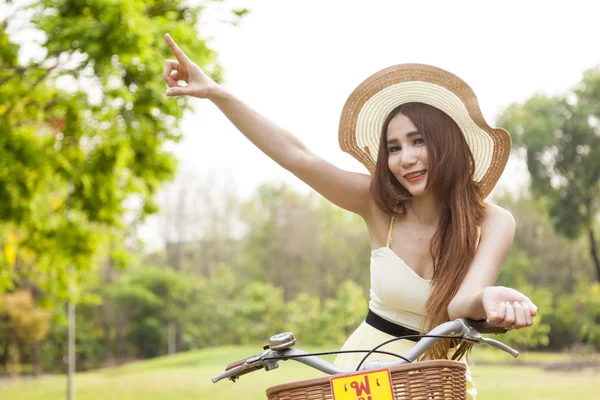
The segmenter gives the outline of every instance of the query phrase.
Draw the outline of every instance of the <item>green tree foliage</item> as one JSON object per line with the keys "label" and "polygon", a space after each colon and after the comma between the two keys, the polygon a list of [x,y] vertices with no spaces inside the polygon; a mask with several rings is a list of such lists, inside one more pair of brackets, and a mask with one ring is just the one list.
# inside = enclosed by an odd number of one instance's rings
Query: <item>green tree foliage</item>
{"label": "green tree foliage", "polygon": [[130,347],[139,348],[139,356],[146,358],[156,356],[165,353],[167,341],[169,324],[174,322],[183,323],[187,318],[187,308],[190,304],[189,299],[194,288],[193,282],[182,275],[170,269],[148,267],[137,271],[106,290],[107,295],[114,300],[121,312],[120,317],[130,321],[130,328],[127,333],[126,339]]}
{"label": "green tree foliage", "polygon": [[0,296],[0,348],[5,348],[8,355],[7,366],[12,376],[18,374],[20,362],[20,345],[41,342],[46,336],[50,327],[50,323],[51,313],[47,310],[38,307],[35,302],[31,292],[24,290],[21,290]]}
{"label": "green tree foliage", "polygon": [[[6,257],[1,258],[0,290],[10,288],[25,279],[41,287],[50,296],[67,297],[67,265],[73,265],[77,274],[93,265],[91,257],[111,233],[119,244],[127,227],[158,209],[152,197],[163,181],[173,178],[177,163],[165,145],[180,138],[179,121],[189,106],[185,98],[175,102],[166,99],[161,75],[164,61],[170,54],[162,39],[165,32],[171,32],[216,80],[220,80],[220,69],[214,52],[194,29],[207,2],[191,5],[184,1],[106,0],[79,1],[69,0],[36,0],[2,5],[9,11],[0,21],[0,131],[0,195],[3,199],[0,212]],[[38,38],[26,45],[37,50],[38,56],[28,60],[18,55],[22,49],[15,38],[23,34]],[[27,23],[15,25],[21,19]]]}
{"label": "green tree foliage", "polygon": [[242,272],[250,279],[264,279],[283,289],[285,299],[288,300],[303,292],[317,295],[322,299],[333,297],[338,286],[345,280],[353,280],[364,286],[369,282],[368,258],[370,253],[370,246],[363,221],[357,216],[331,204],[319,196],[302,196],[294,192],[287,185],[262,185],[257,191],[256,195],[242,206],[240,218],[247,230],[242,242],[244,256]]}
{"label": "green tree foliage", "polygon": [[[361,322],[366,314],[369,282],[345,278],[368,272],[368,249],[356,244],[366,236],[361,234],[364,225],[350,214],[330,205],[318,197],[301,195],[279,185],[265,186],[244,203],[232,198],[223,210],[207,205],[210,215],[199,221],[208,228],[198,242],[181,243],[181,269],[175,270],[164,255],[153,254],[154,261],[163,263],[158,267],[143,265],[125,271],[113,269],[111,278],[104,277],[110,271],[102,269],[93,289],[104,300],[103,304],[86,304],[78,307],[78,365],[84,369],[102,365],[108,353],[114,355],[117,362],[167,353],[170,324],[179,324],[181,336],[177,351],[229,344],[254,343],[265,344],[270,336],[281,331],[293,331],[301,346],[316,344],[336,349]],[[518,222],[514,243],[497,283],[516,288],[528,294],[540,308],[534,327],[509,333],[501,339],[521,348],[542,348],[563,349],[581,341],[597,347],[592,337],[596,315],[593,289],[586,286],[593,274],[593,265],[582,251],[586,244],[557,235],[548,219],[530,195],[497,197],[493,200],[511,211]],[[47,341],[42,344],[41,353],[46,368],[58,365],[64,351],[64,325],[55,323]],[[276,229],[254,231],[249,223],[239,230],[240,208],[249,206],[270,211],[264,215]],[[258,246],[273,240],[286,248],[290,253],[262,253],[248,243]],[[286,279],[280,279],[273,269],[286,265]],[[294,213],[301,215],[300,221],[310,227],[294,226]],[[314,254],[295,253],[294,247],[311,250]],[[337,277],[325,283],[318,281],[328,276]],[[276,195],[265,196],[265,192],[282,194],[284,201]],[[281,227],[275,225],[273,215],[278,215]],[[345,245],[344,240],[355,243],[354,247]],[[243,221],[251,221],[251,215],[245,215]],[[222,250],[214,253],[215,244]],[[229,261],[219,265],[218,259]],[[274,259],[266,262],[269,254]],[[181,220],[189,223],[183,214]]]}
{"label": "green tree foliage", "polygon": [[[220,345],[260,343],[265,344],[271,335],[291,330],[303,345],[329,345],[334,351],[360,323],[366,313],[367,301],[362,287],[351,280],[342,282],[337,289],[335,298],[330,298],[321,303],[318,297],[302,293],[287,302],[283,297],[282,290],[267,282],[257,281],[241,281],[230,266],[221,265],[210,278],[192,277],[187,273],[163,267],[145,266],[129,270],[114,284],[103,289],[103,296],[116,304],[110,315],[109,345],[121,361],[132,359],[153,357],[167,353],[170,325],[180,324],[182,331],[181,351]],[[77,332],[77,354],[79,369],[88,369],[102,364],[106,341],[100,305],[84,304],[77,308],[78,324],[82,326]],[[64,352],[66,326],[62,323],[55,323],[48,340],[42,347],[43,367],[55,369]]]}
{"label": "green tree foliage", "polygon": [[587,251],[586,241],[581,239],[573,240],[557,234],[552,222],[540,202],[530,194],[525,192],[515,196],[507,195],[494,198],[495,202],[510,211],[517,222],[517,227],[513,244],[511,251],[503,267],[497,283],[501,285],[514,287],[520,290],[521,284],[529,284],[550,289],[554,293],[572,292],[577,282],[588,281],[594,277],[594,267]]}
{"label": "green tree foliage", "polygon": [[232,301],[234,306],[233,320],[235,321],[235,332],[240,342],[244,344],[264,341],[275,333],[286,330],[285,326],[287,321],[286,309],[283,297],[282,290],[268,283],[257,281],[253,281],[243,284],[239,293],[231,299],[222,299],[221,301]]}
{"label": "green tree foliage", "polygon": [[513,133],[514,144],[517,149],[524,149],[531,178],[531,190],[545,205],[558,232],[573,239],[585,233],[589,243],[589,251],[596,270],[596,280],[600,281],[600,261],[595,233],[595,223],[600,210],[600,96],[600,67],[586,71],[582,80],[567,97],[549,97],[538,95],[531,98],[523,104],[513,104],[504,111],[498,123]]}
{"label": "green tree foliage", "polygon": [[[88,271],[108,258],[114,267],[129,263],[128,249],[135,244],[134,229],[146,216],[157,211],[153,196],[163,182],[172,178],[177,167],[176,160],[165,146],[180,139],[179,121],[190,106],[187,100],[169,101],[164,96],[165,86],[161,78],[164,59],[172,56],[161,38],[167,32],[173,34],[215,80],[220,81],[221,70],[214,51],[198,35],[196,28],[206,6],[219,1],[141,0],[44,0],[0,1],[0,197],[0,293],[24,287],[32,290],[38,303],[58,307],[68,298],[73,302],[95,300],[86,290],[68,291],[71,286],[94,286],[95,274]],[[92,314],[95,304],[81,308],[94,322],[80,325],[78,358],[97,360],[96,338],[109,336],[107,321]],[[235,24],[247,11],[243,9],[229,13]],[[46,354],[62,355],[57,349],[46,347]]]}
{"label": "green tree foliage", "polygon": [[284,323],[285,322],[284,330],[293,332],[301,343],[315,345],[328,345],[334,347],[341,345],[351,333],[364,319],[368,305],[367,299],[362,286],[351,280],[345,280],[338,285],[334,297],[328,298],[321,302],[319,298],[305,293],[300,293],[292,300],[286,303]]}
{"label": "green tree foliage", "polygon": [[581,284],[577,291],[569,295],[561,296],[558,308],[557,306],[556,318],[562,320],[562,326],[567,328],[567,333],[571,332],[575,333],[582,342],[590,345],[596,348],[600,348],[600,283],[595,282],[591,284]]}
{"label": "green tree foliage", "polygon": [[547,347],[559,349],[572,345],[580,341],[576,326],[562,316],[566,313],[573,314],[574,310],[568,311],[572,303],[565,307],[564,302],[575,291],[577,286],[586,286],[593,275],[593,266],[586,253],[584,244],[577,240],[572,240],[556,234],[553,226],[539,204],[527,193],[522,193],[517,198],[508,195],[495,198],[494,201],[511,211],[517,222],[517,228],[513,245],[496,284],[516,288],[531,297],[534,302],[538,306],[539,314],[535,319],[535,324],[530,328],[509,333],[505,335],[508,342],[521,346],[532,348],[537,347]]}
{"label": "green tree foliage", "polygon": [[326,300],[323,309],[323,314],[318,320],[318,329],[321,329],[321,336],[317,342],[324,343],[343,343],[354,329],[356,329],[365,318],[368,305],[368,301],[363,287],[352,280],[345,280],[337,286],[335,297]]}

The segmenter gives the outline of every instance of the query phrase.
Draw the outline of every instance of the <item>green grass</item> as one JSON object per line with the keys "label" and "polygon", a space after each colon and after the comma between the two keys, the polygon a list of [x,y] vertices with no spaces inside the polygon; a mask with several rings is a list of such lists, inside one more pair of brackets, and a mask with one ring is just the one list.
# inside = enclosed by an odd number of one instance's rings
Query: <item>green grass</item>
{"label": "green grass", "polygon": [[[291,361],[280,363],[280,368],[271,372],[258,371],[250,375],[242,376],[236,384],[226,380],[213,385],[210,378],[223,370],[226,364],[259,352],[260,346],[236,346],[215,348],[135,363],[121,367],[76,374],[76,400],[120,400],[147,399],[160,400],[211,399],[223,400],[234,399],[256,400],[265,398],[265,389],[272,385],[323,375],[305,366]],[[490,352],[486,350],[475,353],[474,358],[476,363],[471,369],[481,400],[509,399],[548,400],[574,398],[581,400],[598,399],[600,372],[549,372],[533,367],[477,365],[477,361],[496,360],[498,352]],[[66,377],[60,376],[43,378],[36,381],[22,381],[0,390],[0,399],[5,400],[62,400],[66,398]],[[565,359],[565,355],[538,353],[528,353],[526,357],[529,361],[549,362]]]}
{"label": "green grass", "polygon": [[[488,346],[481,346],[474,347],[471,357],[472,360],[477,361],[504,363],[513,363],[517,364],[524,363],[538,363],[561,362],[565,362],[571,360],[574,356],[567,353],[534,352],[523,352],[519,354],[518,358],[514,359],[511,355]],[[595,358],[600,361],[600,354]]]}

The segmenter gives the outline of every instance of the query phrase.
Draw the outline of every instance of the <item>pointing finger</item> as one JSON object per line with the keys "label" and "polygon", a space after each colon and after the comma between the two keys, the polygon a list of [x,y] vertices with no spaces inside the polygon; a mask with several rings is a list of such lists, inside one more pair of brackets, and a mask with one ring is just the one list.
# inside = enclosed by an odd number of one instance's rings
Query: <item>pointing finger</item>
{"label": "pointing finger", "polygon": [[189,61],[189,59],[185,54],[178,46],[168,33],[164,36],[167,44],[177,59],[178,61],[183,62]]}

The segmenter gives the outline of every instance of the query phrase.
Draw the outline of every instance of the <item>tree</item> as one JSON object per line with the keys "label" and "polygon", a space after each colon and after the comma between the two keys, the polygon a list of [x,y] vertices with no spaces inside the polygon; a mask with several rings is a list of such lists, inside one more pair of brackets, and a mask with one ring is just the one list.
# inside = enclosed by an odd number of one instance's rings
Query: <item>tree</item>
{"label": "tree", "polygon": [[13,376],[18,374],[19,370],[20,358],[19,343],[37,343],[45,338],[49,330],[51,313],[47,310],[37,307],[34,301],[33,297],[29,291],[22,290],[0,296],[0,339],[0,348],[5,348],[8,355],[8,370]]}
{"label": "tree", "polygon": [[157,259],[158,254],[148,256],[147,261],[156,265],[167,265],[174,269],[200,273],[207,276],[214,272],[220,263],[230,263],[229,255],[233,254],[231,247],[234,227],[239,210],[239,200],[230,185],[231,179],[220,180],[208,173],[204,178],[191,171],[181,171],[175,181],[165,186],[160,195],[162,224],[159,230],[164,240],[165,260]]}
{"label": "tree", "polygon": [[246,254],[244,267],[241,271],[250,279],[267,280],[275,286],[283,288],[286,301],[295,297],[300,293],[318,295],[321,300],[334,296],[339,285],[346,280],[353,280],[365,286],[368,284],[368,255],[370,251],[369,243],[364,224],[360,217],[333,205],[318,195],[301,196],[285,185],[266,184],[259,187],[256,195],[243,205],[240,217],[246,229],[246,233],[242,240],[242,251]]}
{"label": "tree", "polygon": [[123,279],[106,290],[106,295],[113,299],[122,312],[123,319],[129,322],[126,336],[132,347],[139,349],[139,354],[134,354],[145,358],[158,356],[165,353],[168,343],[168,334],[169,324],[174,321],[181,324],[186,320],[188,308],[190,304],[190,298],[195,289],[195,283],[182,273],[170,269],[154,267],[143,267]]}
{"label": "tree", "polygon": [[544,204],[558,232],[570,238],[580,237],[584,232],[587,236],[590,255],[596,269],[596,279],[600,282],[600,258],[598,254],[595,225],[600,209],[600,66],[584,73],[582,81],[565,97],[550,97],[539,95],[534,96],[522,104],[513,104],[504,111],[498,123],[513,133],[515,149],[525,149],[528,170],[531,176],[531,190]]}
{"label": "tree", "polygon": [[565,324],[576,332],[583,343],[588,343],[597,349],[600,348],[600,283],[594,282],[590,284],[581,284],[577,291],[570,295],[562,297],[556,314],[557,318],[562,318]]}
{"label": "tree", "polygon": [[[209,0],[193,5],[177,0],[118,0],[114,1],[34,0],[29,2],[1,2],[4,12],[0,24],[0,96],[2,100],[0,111],[0,192],[3,200],[0,210],[1,229],[16,239],[3,245],[16,255],[3,260],[0,289],[9,289],[25,279],[34,283],[52,296],[67,297],[68,265],[74,265],[76,277],[91,267],[94,252],[110,233],[121,242],[124,230],[157,210],[153,195],[163,182],[172,178],[177,167],[176,158],[163,146],[180,138],[179,120],[190,107],[187,99],[169,100],[164,96],[165,86],[161,78],[163,62],[170,54],[162,38],[167,31],[172,33],[216,81],[221,80],[215,52],[198,35],[195,27]],[[15,39],[20,35],[35,37],[28,46],[37,46],[39,56],[31,59],[18,58],[21,47]],[[236,18],[244,14],[244,10],[236,10]]]}
{"label": "tree", "polygon": [[529,293],[520,287],[525,284],[546,288],[555,293],[571,293],[574,289],[578,282],[587,282],[594,273],[594,267],[587,253],[586,241],[581,239],[577,240],[570,239],[556,233],[553,225],[542,206],[528,193],[524,191],[515,196],[506,194],[502,196],[494,196],[494,202],[510,211],[517,222],[515,237],[511,250],[496,284],[513,287],[525,293]]}
{"label": "tree", "polygon": [[[190,105],[187,99],[169,100],[164,96],[165,85],[162,79],[163,60],[171,56],[162,36],[170,31],[215,81],[219,81],[221,69],[214,52],[198,35],[196,28],[203,9],[214,0],[199,1],[192,5],[182,0],[88,0],[34,0],[14,2],[0,0],[0,144],[0,245],[5,256],[0,258],[0,292],[26,287],[34,289],[35,301],[57,302],[82,300],[69,287],[78,286],[94,275],[88,273],[107,254],[118,265],[133,227],[158,208],[152,197],[164,181],[172,179],[177,167],[176,159],[164,146],[180,138],[179,122]],[[247,10],[233,10],[235,21],[244,15]],[[29,50],[33,57],[23,57],[23,49]]]}

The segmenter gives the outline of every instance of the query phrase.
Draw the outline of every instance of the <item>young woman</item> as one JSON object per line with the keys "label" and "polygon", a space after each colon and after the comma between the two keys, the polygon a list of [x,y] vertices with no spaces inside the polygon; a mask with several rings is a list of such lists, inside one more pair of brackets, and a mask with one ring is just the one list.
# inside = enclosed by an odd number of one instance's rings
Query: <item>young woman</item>
{"label": "young woman", "polygon": [[[177,60],[166,60],[163,76],[168,85],[167,96],[187,95],[211,100],[249,140],[275,161],[294,174],[336,205],[360,215],[367,225],[372,249],[370,303],[367,318],[349,338],[343,349],[369,349],[392,337],[425,331],[445,321],[462,317],[485,319],[508,330],[530,326],[537,312],[534,304],[523,294],[510,288],[493,286],[512,243],[515,230],[515,221],[509,212],[484,200],[498,180],[506,164],[510,149],[510,137],[506,131],[489,127],[482,117],[474,93],[461,79],[439,68],[415,64],[397,65],[378,72],[359,85],[349,98],[342,113],[339,132],[340,146],[366,166],[371,175],[343,171],[314,154],[297,138],[259,114],[212,80],[180,50],[168,33],[165,39]],[[453,344],[445,340],[427,352],[425,358],[447,358]],[[403,339],[382,350],[404,353],[414,343]],[[362,355],[342,355],[335,360],[338,365],[356,365]],[[469,397],[475,398],[475,389],[468,377]],[[178,86],[177,81],[184,81],[188,85]]]}

